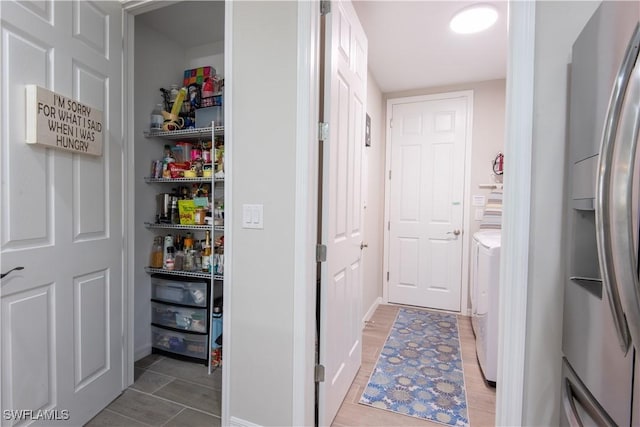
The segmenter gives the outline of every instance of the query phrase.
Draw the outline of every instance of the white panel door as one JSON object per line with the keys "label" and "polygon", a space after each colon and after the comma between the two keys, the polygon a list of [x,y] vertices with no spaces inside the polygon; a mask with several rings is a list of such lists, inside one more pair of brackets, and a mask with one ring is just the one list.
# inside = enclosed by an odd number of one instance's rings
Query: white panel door
{"label": "white panel door", "polygon": [[367,65],[367,39],[350,2],[333,1],[331,5],[331,12],[326,16],[325,51],[324,116],[330,127],[329,138],[323,145],[322,240],[327,247],[327,261],[322,264],[321,279],[320,361],[325,368],[325,380],[319,384],[319,425],[330,425],[336,414],[361,364],[362,339],[361,296],[362,292],[361,249],[363,220],[362,179],[362,154],[364,147]]}
{"label": "white panel door", "polygon": [[462,256],[462,228],[463,220],[465,145],[467,136],[467,122],[468,98],[459,96],[454,98],[426,100],[392,105],[391,148],[391,169],[389,215],[389,302],[456,311],[460,311]]}
{"label": "white panel door", "polygon": [[[122,391],[122,241],[122,141],[121,120],[122,10],[119,2],[61,1],[1,1],[0,5],[1,61],[1,193],[1,263],[3,272],[17,266],[24,266],[1,280],[0,303],[1,352],[0,357],[0,403],[3,426],[26,423],[82,425],[115,398]],[[103,157],[88,156],[25,144],[25,85],[38,85],[103,111]]]}

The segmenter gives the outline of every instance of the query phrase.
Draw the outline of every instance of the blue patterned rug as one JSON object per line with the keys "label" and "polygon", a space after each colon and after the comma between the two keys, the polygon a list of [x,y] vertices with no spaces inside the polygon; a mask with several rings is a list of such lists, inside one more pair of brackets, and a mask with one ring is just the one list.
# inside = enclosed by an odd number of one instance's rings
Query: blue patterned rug
{"label": "blue patterned rug", "polygon": [[468,426],[467,406],[456,315],[406,308],[400,308],[399,312],[367,385],[360,399],[360,403],[406,415],[454,426]]}

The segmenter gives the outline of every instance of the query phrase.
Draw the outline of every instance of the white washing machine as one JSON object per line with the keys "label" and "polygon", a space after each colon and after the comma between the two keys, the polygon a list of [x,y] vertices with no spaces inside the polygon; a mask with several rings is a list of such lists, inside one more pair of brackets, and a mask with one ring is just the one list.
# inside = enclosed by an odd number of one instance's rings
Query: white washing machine
{"label": "white washing machine", "polygon": [[499,278],[500,262],[501,230],[483,230],[473,234],[473,244],[471,274],[471,287],[472,325],[476,340],[476,353],[483,374],[487,382],[495,385],[497,374],[498,319]]}

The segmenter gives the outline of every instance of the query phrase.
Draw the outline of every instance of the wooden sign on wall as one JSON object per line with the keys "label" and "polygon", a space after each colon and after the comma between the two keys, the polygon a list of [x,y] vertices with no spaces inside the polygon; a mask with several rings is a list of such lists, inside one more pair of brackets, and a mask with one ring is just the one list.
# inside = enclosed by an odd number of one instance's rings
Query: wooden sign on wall
{"label": "wooden sign on wall", "polygon": [[103,144],[103,111],[88,106],[72,99],[35,85],[27,85],[26,90],[27,112],[26,123],[26,143],[35,144],[82,154],[101,156]]}

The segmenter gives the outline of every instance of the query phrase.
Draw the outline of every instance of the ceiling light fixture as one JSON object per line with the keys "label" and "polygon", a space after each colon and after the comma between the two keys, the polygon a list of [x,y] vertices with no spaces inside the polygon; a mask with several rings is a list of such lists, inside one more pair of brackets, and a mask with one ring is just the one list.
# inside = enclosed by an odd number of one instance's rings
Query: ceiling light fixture
{"label": "ceiling light fixture", "polygon": [[451,19],[450,24],[451,30],[457,33],[464,34],[469,34],[482,31],[492,26],[497,21],[498,15],[496,8],[490,5],[482,4],[477,4],[461,10]]}

